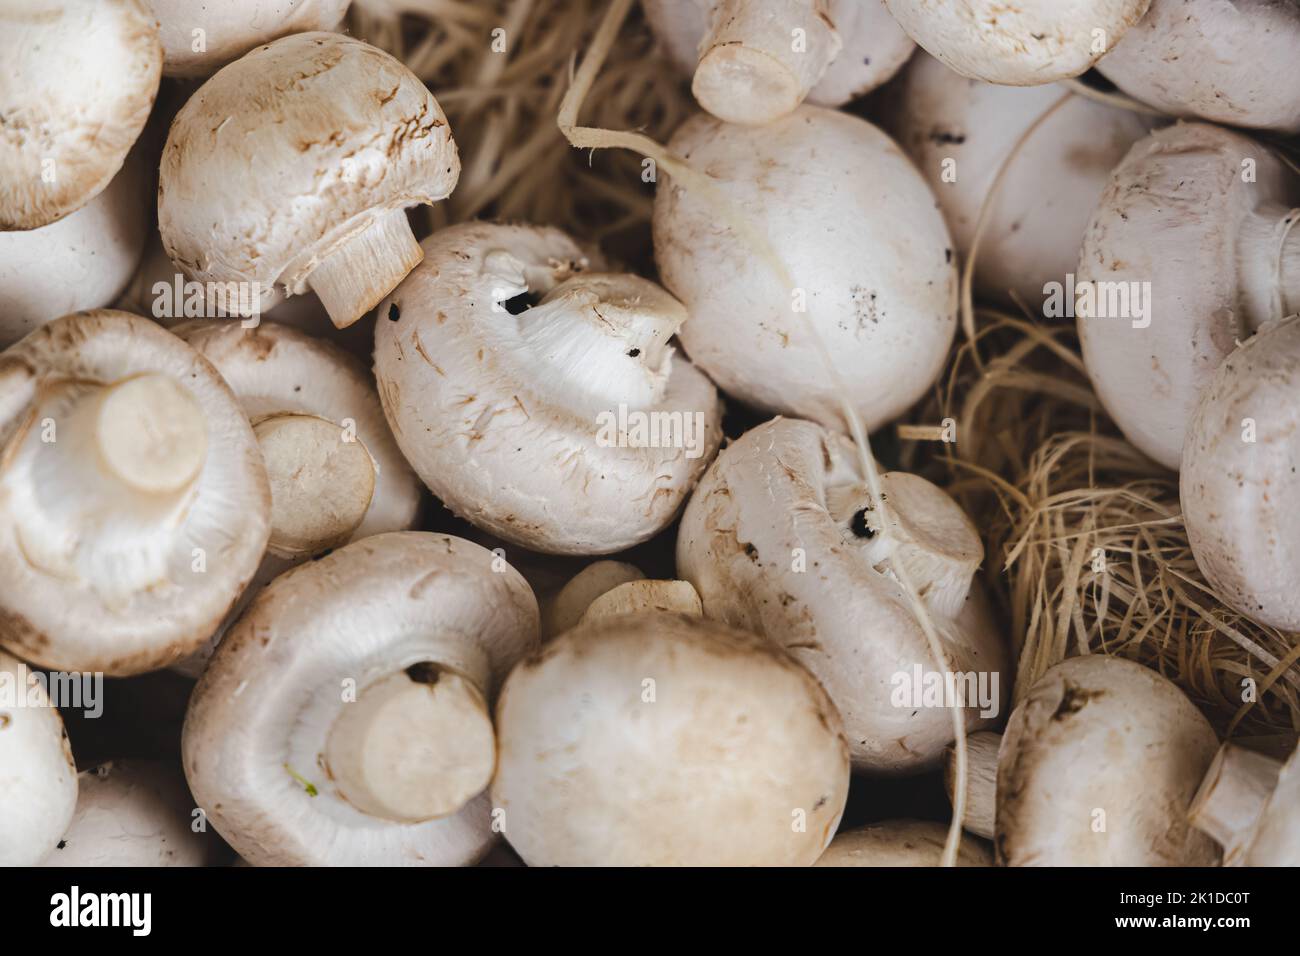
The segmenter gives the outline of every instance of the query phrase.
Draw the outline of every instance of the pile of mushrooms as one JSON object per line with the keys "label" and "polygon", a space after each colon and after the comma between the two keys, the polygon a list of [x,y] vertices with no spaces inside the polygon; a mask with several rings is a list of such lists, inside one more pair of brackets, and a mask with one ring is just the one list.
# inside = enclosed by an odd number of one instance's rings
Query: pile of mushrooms
{"label": "pile of mushrooms", "polygon": [[[1088,636],[1030,657],[1002,576],[1007,558],[949,449],[909,444],[938,391],[948,409],[968,361],[985,385],[1016,370],[982,363],[986,313],[1068,351],[1075,324],[1099,432],[1115,427],[1181,495],[1183,525],[1210,604],[1280,632],[1300,632],[1300,179],[1286,137],[1300,132],[1300,6],[1268,0],[644,0],[635,24],[660,81],[681,94],[672,135],[582,126],[582,108],[631,0],[613,0],[593,37],[534,36],[515,28],[531,5],[510,5],[501,52],[469,85],[427,42],[415,53],[395,6],[387,33],[347,0],[38,0],[0,5],[0,865],[97,866],[1074,866],[1300,866],[1300,747],[1232,736],[1188,695],[1203,692]],[[590,160],[582,199],[563,222],[514,222],[518,207],[457,203],[487,178],[525,176],[516,160],[487,163],[518,103],[515,73],[539,42],[591,44],[550,104],[557,117],[517,154],[541,165],[543,138],[642,153],[640,183],[603,189],[621,167]],[[134,718],[86,731],[91,701],[68,696],[106,677],[173,681],[171,695],[126,681],[100,702],[152,697]],[[438,8],[448,35],[479,29],[491,12],[460,21],[457,0]],[[980,475],[1017,494],[1018,475]]]}

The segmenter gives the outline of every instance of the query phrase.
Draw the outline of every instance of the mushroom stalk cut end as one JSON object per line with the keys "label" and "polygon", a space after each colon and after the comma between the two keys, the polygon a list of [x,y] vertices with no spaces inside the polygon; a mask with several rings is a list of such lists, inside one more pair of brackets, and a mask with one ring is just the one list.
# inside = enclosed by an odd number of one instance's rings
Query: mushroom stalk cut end
{"label": "mushroom stalk cut end", "polygon": [[411,231],[404,209],[394,208],[382,212],[365,229],[351,237],[321,261],[308,277],[307,283],[320,299],[334,325],[341,329],[354,324],[396,287],[423,258],[423,251]]}
{"label": "mushroom stalk cut end", "polygon": [[101,459],[108,471],[133,490],[149,494],[169,494],[182,490],[192,483],[203,466],[207,449],[206,425],[203,410],[188,392],[166,375],[145,374],[108,386],[97,399],[94,425],[95,443]]}
{"label": "mushroom stalk cut end", "polygon": [[329,735],[326,755],[328,768],[342,796],[355,808],[371,816],[402,823],[420,822],[451,815],[488,786],[495,768],[496,751],[493,727],[483,695],[469,678],[425,662],[388,676],[364,689],[355,702],[345,704]]}

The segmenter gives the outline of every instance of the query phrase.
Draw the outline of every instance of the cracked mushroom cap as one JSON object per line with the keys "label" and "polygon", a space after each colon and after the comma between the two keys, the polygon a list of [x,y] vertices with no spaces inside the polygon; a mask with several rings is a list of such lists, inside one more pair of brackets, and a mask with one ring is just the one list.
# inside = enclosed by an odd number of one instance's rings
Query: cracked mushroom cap
{"label": "cracked mushroom cap", "polygon": [[621,551],[654,536],[672,521],[720,443],[721,408],[714,385],[667,344],[687,317],[682,305],[654,284],[632,275],[588,271],[600,262],[555,228],[468,223],[441,230],[424,241],[425,260],[380,307],[376,328],[375,369],[381,401],[398,444],[426,485],[456,514],[512,544],[553,554],[603,554]]}
{"label": "cracked mushroom cap", "polygon": [[354,39],[327,32],[294,34],[258,48],[217,72],[189,99],[172,124],[162,158],[159,189],[159,226],[167,254],[192,277],[203,282],[257,282],[267,301],[273,284],[294,295],[313,288],[338,327],[350,326],[398,284],[423,255],[406,220],[404,208],[439,201],[451,194],[459,174],[459,157],[444,113],[420,80],[391,55]]}
{"label": "cracked mushroom cap", "polygon": [[195,797],[215,827],[243,858],[256,865],[463,865],[476,862],[497,838],[485,792],[498,757],[489,709],[500,681],[515,662],[538,645],[538,609],[524,578],[490,551],[456,537],[397,531],[366,538],[284,574],[259,594],[219,647],[193,693],[182,742],[186,774]]}
{"label": "cracked mushroom cap", "polygon": [[568,631],[519,664],[506,681],[496,710],[501,755],[491,794],[508,841],[530,866],[810,865],[829,843],[843,811],[849,780],[848,754],[838,716],[821,686],[791,658],[766,640],[694,617],[653,612],[606,618]]}
{"label": "cracked mushroom cap", "polygon": [[[983,232],[975,275],[977,289],[985,295],[1004,301],[1013,296],[1036,312],[1043,303],[1046,282],[1064,283],[1077,266],[1083,235],[1112,170],[1123,160],[1131,145],[1149,132],[1149,122],[1138,113],[1073,96],[1023,142],[1006,172]],[[1029,128],[1063,96],[1060,86],[1008,87],[965,78],[923,52],[910,61],[896,87],[891,130],[934,191],[962,260],[968,257],[983,204],[1008,155]]]}
{"label": "cracked mushroom cap", "polygon": [[81,208],[109,185],[144,127],[158,90],[163,56],[158,29],[143,0],[27,0],[0,5],[0,137],[0,230],[29,230],[48,225]]}
{"label": "cracked mushroom cap", "polygon": [[1153,0],[1148,12],[1097,65],[1098,71],[1126,93],[1171,115],[1194,117],[1230,125],[1300,132],[1300,63],[1294,53],[1300,45],[1300,7],[1288,0]]}
{"label": "cracked mushroom cap", "polygon": [[23,662],[0,650],[0,686],[6,686],[5,700],[0,703],[0,867],[36,865],[53,850],[73,817],[78,791],[77,773],[60,714],[40,684],[29,684],[30,671]]}
{"label": "cracked mushroom cap", "polygon": [[253,433],[228,386],[207,361],[180,339],[142,317],[102,309],[66,316],[44,325],[0,356],[0,643],[41,666],[122,676],[164,667],[195,649],[211,634],[257,568],[267,542],[269,497],[266,475]]}
{"label": "cracked mushroom cap", "polygon": [[[820,867],[939,867],[948,832],[947,825],[932,821],[903,819],[883,822],[838,833],[814,866]],[[994,864],[991,849],[984,841],[965,836],[959,849],[957,865],[967,867],[990,867]]]}
{"label": "cracked mushroom cap", "polygon": [[1000,0],[884,0],[885,6],[917,44],[963,76],[1005,85],[1026,86],[1050,83],[1084,73],[1105,54],[1142,18],[1153,0],[1019,0],[1014,5]]}
{"label": "cracked mushroom cap", "polygon": [[148,227],[148,209],[152,202],[145,183],[144,160],[133,154],[105,189],[78,210],[46,226],[25,231],[0,232],[0,349],[9,346],[41,325],[63,314],[110,305],[128,284],[140,260]]}
{"label": "cracked mushroom cap", "polygon": [[1271,318],[1278,318],[1300,307],[1300,229],[1288,229],[1300,200],[1300,182],[1269,150],[1245,136],[1205,124],[1187,123],[1157,131],[1137,143],[1112,174],[1085,235],[1077,272],[1080,288],[1096,290],[1094,314],[1079,308],[1078,327],[1084,361],[1100,401],[1133,445],[1165,467],[1178,470],[1188,422],[1212,374],[1237,345]]}
{"label": "cracked mushroom cap", "polygon": [[290,34],[312,31],[331,31],[340,25],[351,0],[159,0],[146,0],[159,22],[164,55],[163,71],[167,76],[200,77],[207,75],[259,45]]}
{"label": "cracked mushroom cap", "polygon": [[[776,419],[749,431],[722,451],[701,482],[684,513],[677,540],[677,573],[699,591],[705,616],[765,636],[782,645],[821,682],[842,714],[855,769],[881,773],[915,772],[936,766],[954,735],[949,708],[915,701],[913,673],[920,668],[923,682],[936,668],[920,623],[886,559],[901,560],[946,643],[946,670],[975,675],[997,699],[990,703],[999,710],[1011,683],[1006,648],[980,587],[971,585],[984,554],[979,535],[959,506],[941,490],[918,476],[896,471],[881,475],[891,521],[890,533],[884,536],[850,442],[806,421]],[[966,709],[966,727],[976,730],[992,722],[973,701]]]}
{"label": "cracked mushroom cap", "polygon": [[[691,316],[679,335],[689,358],[728,394],[766,411],[814,419],[842,429],[841,402],[850,401],[870,430],[894,419],[924,394],[943,367],[956,326],[957,278],[952,244],[933,195],[913,165],[891,139],[865,120],[808,104],[764,127],[740,127],[699,113],[674,133],[669,147],[704,175],[782,260],[796,288],[787,289],[751,241],[721,218],[716,200],[676,179],[659,184],[653,214],[655,257],[665,286],[683,302]],[[807,326],[810,321],[824,342],[846,391],[830,376]]]}
{"label": "cracked mushroom cap", "polygon": [[[646,19],[681,72],[695,75],[694,92],[701,106],[725,121],[754,124],[766,123],[790,112],[803,101],[834,108],[885,83],[905,62],[915,46],[879,0],[644,0]],[[790,40],[794,29],[804,30],[805,49],[796,52]]]}
{"label": "cracked mushroom cap", "polygon": [[56,849],[44,859],[43,866],[117,867],[130,866],[161,867],[199,867],[222,863],[221,844],[205,829],[195,830],[194,804],[179,767],[161,761],[127,760],[106,762],[80,775],[76,810]]}
{"label": "cracked mushroom cap", "polygon": [[1228,356],[1209,381],[1189,425],[1180,474],[1180,497],[1190,546],[1199,568],[1220,599],[1254,620],[1285,630],[1300,630],[1300,444],[1300,315],[1269,325]]}
{"label": "cracked mushroom cap", "polygon": [[999,752],[995,849],[1001,866],[1212,866],[1220,855],[1212,840],[1189,825],[1187,810],[1219,746],[1209,722],[1174,684],[1147,667],[1119,658],[1091,655],[1068,659],[1052,667],[1029,689],[1010,717]]}

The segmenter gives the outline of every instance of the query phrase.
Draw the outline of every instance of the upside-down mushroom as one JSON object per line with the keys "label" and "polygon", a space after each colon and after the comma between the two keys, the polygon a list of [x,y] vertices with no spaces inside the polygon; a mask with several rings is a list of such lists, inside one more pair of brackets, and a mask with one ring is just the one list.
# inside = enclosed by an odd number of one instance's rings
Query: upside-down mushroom
{"label": "upside-down mushroom", "polygon": [[839,719],[824,691],[793,659],[770,642],[697,617],[651,611],[605,618],[567,631],[517,666],[505,683],[497,709],[500,760],[491,793],[507,839],[528,865],[809,865],[831,840],[845,803],[849,778],[848,754]]}
{"label": "upside-down mushroom", "polygon": [[269,494],[265,470],[251,427],[230,390],[211,365],[185,342],[148,320],[127,313],[103,310],[67,315],[36,330],[0,356],[0,644],[41,666],[122,676],[164,667],[196,649],[214,630],[256,570],[269,536]]}
{"label": "upside-down mushroom", "polygon": [[220,70],[193,95],[174,119],[162,157],[159,190],[159,227],[168,256],[197,281],[258,283],[260,296],[267,301],[274,285],[293,295],[313,289],[338,327],[351,325],[395,287],[423,256],[406,218],[405,207],[446,199],[455,187],[461,167],[444,111],[416,76],[389,54],[349,37],[315,31],[292,35],[258,48]]}
{"label": "upside-down mushroom", "polygon": [[552,554],[603,554],[621,551],[652,537],[671,523],[721,441],[721,406],[714,386],[668,344],[688,316],[682,305],[656,285],[634,275],[589,271],[600,263],[559,230],[543,227],[468,223],[441,230],[424,241],[425,259],[380,307],[376,326],[375,369],[380,398],[397,443],[425,484],[456,514],[512,544]]}
{"label": "upside-down mushroom", "polygon": [[[968,729],[984,727],[998,714],[1009,690],[1007,649],[975,576],[984,554],[980,537],[958,504],[930,482],[906,472],[885,472],[881,485],[892,523],[885,535],[849,441],[807,421],[776,419],[749,431],[722,451],[688,504],[677,537],[677,571],[698,590],[704,615],[776,640],[823,683],[842,716],[856,769],[884,773],[915,772],[937,765],[954,733],[949,707],[915,699],[913,674],[920,669],[923,683],[938,670],[963,677],[961,704]],[[945,662],[934,662],[917,615],[889,566],[900,560],[945,641]],[[971,676],[990,698],[977,703],[969,693]]]}
{"label": "upside-down mushroom", "polygon": [[498,836],[485,791],[498,760],[490,708],[508,668],[538,645],[537,602],[521,576],[493,553],[460,538],[417,532],[394,532],[365,538],[281,576],[257,596],[219,646],[194,691],[183,734],[184,767],[194,796],[218,831],[244,859],[255,865],[462,865],[475,863]]}

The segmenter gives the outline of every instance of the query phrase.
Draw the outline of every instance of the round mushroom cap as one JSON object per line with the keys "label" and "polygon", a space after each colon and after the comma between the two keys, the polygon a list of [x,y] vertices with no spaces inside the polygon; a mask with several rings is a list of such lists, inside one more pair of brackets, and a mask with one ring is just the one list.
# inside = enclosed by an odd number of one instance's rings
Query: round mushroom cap
{"label": "round mushroom cap", "polygon": [[923,52],[910,61],[895,89],[892,130],[934,192],[962,260],[968,258],[981,210],[1012,149],[1020,144],[989,211],[976,265],[975,282],[980,294],[1003,301],[1012,299],[1037,312],[1043,304],[1047,283],[1065,283],[1078,264],[1082,238],[1111,173],[1135,142],[1147,134],[1150,125],[1141,114],[1073,96],[1021,142],[1029,128],[1065,95],[1060,86],[1008,87],[965,78]]}
{"label": "round mushroom cap", "polygon": [[1300,43],[1300,7],[1289,0],[1179,0],[1153,0],[1148,12],[1097,65],[1097,70],[1126,93],[1171,115],[1195,117],[1230,125],[1300,132],[1300,62],[1294,54]]}
{"label": "round mushroom cap", "polygon": [[1019,86],[1046,84],[1084,73],[1108,51],[1142,18],[1153,0],[1021,0],[1013,5],[997,0],[884,0],[885,6],[917,44],[962,75],[994,83]]}
{"label": "round mushroom cap", "polygon": [[1190,546],[1200,570],[1222,600],[1251,619],[1285,630],[1300,630],[1300,441],[1300,315],[1266,327],[1229,356],[1211,378],[1192,417],[1183,451],[1180,496]]}
{"label": "round mushroom cap", "polygon": [[215,3],[210,0],[147,0],[159,23],[164,56],[163,71],[168,76],[191,77],[206,76],[260,44],[294,33],[336,29],[340,24],[352,0],[225,0]]}
{"label": "round mushroom cap", "polygon": [[48,225],[77,210],[103,191],[119,170],[149,117],[161,76],[162,49],[157,26],[142,0],[30,0],[0,8],[0,147],[0,230],[29,230]]}
{"label": "round mushroom cap", "polygon": [[122,676],[164,667],[196,649],[216,627],[257,568],[268,539],[269,489],[252,429],[226,383],[206,360],[180,339],[146,319],[123,312],[102,310],[72,314],[48,323],[0,355],[0,577],[0,644],[45,667]]}
{"label": "round mushroom cap", "polygon": [[[496,840],[490,804],[484,792],[447,817],[405,823],[365,811],[348,800],[327,757],[336,725],[349,709],[367,701],[366,689],[402,676],[429,688],[474,676],[483,698],[489,702],[512,664],[537,646],[538,614],[535,598],[520,575],[491,552],[460,538],[417,532],[395,532],[368,537],[280,576],[258,596],[222,642],[195,689],[183,734],[184,767],[193,793],[215,827],[243,858],[256,865],[463,865],[476,862]],[[397,756],[399,772],[427,763],[436,748],[460,745],[458,737],[427,739],[427,730],[416,726],[410,732],[423,737]]]}
{"label": "round mushroom cap", "polygon": [[1276,313],[1278,223],[1300,200],[1300,183],[1269,150],[1248,138],[1211,125],[1188,123],[1156,131],[1138,142],[1112,174],[1084,238],[1078,269],[1079,290],[1094,292],[1095,303],[1076,307],[1083,359],[1100,401],[1131,443],[1168,469],[1179,468],[1187,424],[1211,376],[1236,345]]}
{"label": "round mushroom cap", "polygon": [[9,346],[41,325],[63,314],[110,305],[128,284],[140,260],[144,245],[152,197],[148,195],[143,159],[133,154],[105,189],[78,210],[44,227],[25,231],[0,232],[0,349]]}
{"label": "round mushroom cap", "polygon": [[712,383],[666,344],[686,316],[682,306],[656,286],[635,276],[591,273],[601,263],[556,228],[467,223],[440,230],[424,241],[425,259],[380,307],[376,325],[375,370],[380,398],[397,443],[425,484],[456,514],[512,544],[552,554],[604,554],[622,551],[653,536],[669,525],[721,442],[721,406]]}
{"label": "round mushroom cap", "polygon": [[1218,851],[1212,840],[1188,824],[1187,809],[1218,747],[1216,736],[1207,720],[1173,683],[1144,666],[1115,657],[1092,655],[1068,659],[1048,670],[1029,690],[1010,716],[999,754],[995,850],[999,864],[1017,866],[1209,866],[1218,862]]}
{"label": "round mushroom cap", "polygon": [[568,631],[516,667],[505,683],[497,711],[500,758],[491,793],[508,841],[530,866],[649,865],[811,865],[830,841],[844,808],[849,779],[848,755],[838,715],[818,683],[778,647],[760,638],[690,616],[650,612],[612,617]]}
{"label": "round mushroom cap", "polygon": [[[820,867],[939,867],[949,828],[938,822],[903,819],[884,822],[838,833],[814,866]],[[957,865],[963,867],[990,867],[994,864],[991,848],[983,841],[964,835],[958,851]]]}
{"label": "round mushroom cap", "polygon": [[[837,107],[886,83],[907,60],[915,45],[879,0],[828,0],[825,17],[833,26],[842,44],[837,54],[807,95],[807,101],[821,106]],[[688,75],[694,73],[700,56],[700,43],[706,39],[710,18],[721,4],[712,0],[643,0],[646,20],[679,70]]]}
{"label": "round mushroom cap", "polygon": [[29,683],[29,670],[23,662],[0,650],[0,739],[0,867],[36,865],[53,850],[73,817],[78,791],[77,772],[60,714],[39,682]]}
{"label": "round mushroom cap", "polygon": [[161,761],[129,760],[107,762],[81,774],[75,813],[56,850],[44,859],[44,866],[122,867],[127,866],[164,867],[193,867],[217,865],[223,861],[222,846],[206,828],[195,829],[197,811],[179,767]]}
{"label": "round mushroom cap", "polygon": [[[943,368],[956,326],[957,278],[951,241],[930,189],[894,142],[865,120],[806,104],[787,116],[763,127],[738,127],[699,113],[673,134],[670,148],[713,182],[707,193],[673,179],[657,188],[653,218],[655,256],[664,284],[691,313],[679,336],[689,357],[728,394],[764,410],[814,419],[830,427],[843,428],[841,404],[849,401],[870,430],[894,419],[924,394]],[[796,287],[790,290],[752,240],[729,222],[718,198],[770,245]],[[824,342],[838,375],[830,376],[810,329]]]}
{"label": "round mushroom cap", "polygon": [[[256,283],[265,298],[277,284],[293,295],[306,291],[309,277],[324,261],[364,234],[395,228],[390,213],[409,206],[441,200],[451,193],[459,174],[459,160],[447,120],[437,102],[415,75],[391,55],[354,39],[330,33],[314,32],[288,36],[256,49],[217,72],[185,103],[172,124],[160,165],[159,226],[167,255],[197,281]],[[393,287],[373,291],[367,309]]]}
{"label": "round mushroom cap", "polygon": [[[882,490],[891,511],[891,533],[882,536],[854,450],[848,441],[806,421],[775,419],[746,433],[721,452],[684,511],[677,542],[677,571],[699,591],[705,616],[765,636],[784,647],[822,683],[842,715],[856,770],[878,773],[912,773],[937,766],[953,736],[952,716],[944,698],[925,697],[926,683],[940,679],[919,619],[886,559],[902,561],[945,642],[944,674],[960,675],[967,729],[974,730],[993,724],[1008,693],[1011,673],[1004,639],[980,588],[971,586],[984,552],[978,534],[958,505],[942,491],[920,477],[897,471],[882,474]],[[981,687],[989,699],[977,704]]]}

